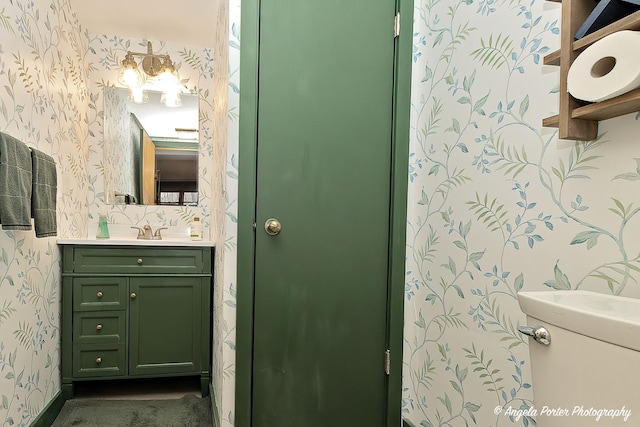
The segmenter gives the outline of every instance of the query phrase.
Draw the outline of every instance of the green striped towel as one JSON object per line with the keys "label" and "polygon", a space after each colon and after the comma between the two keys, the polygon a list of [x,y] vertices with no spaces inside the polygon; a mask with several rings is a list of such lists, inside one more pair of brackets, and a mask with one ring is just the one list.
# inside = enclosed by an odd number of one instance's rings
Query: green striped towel
{"label": "green striped towel", "polygon": [[30,150],[25,144],[9,135],[0,132],[0,221],[3,230],[31,230],[31,204],[32,182],[32,167]]}

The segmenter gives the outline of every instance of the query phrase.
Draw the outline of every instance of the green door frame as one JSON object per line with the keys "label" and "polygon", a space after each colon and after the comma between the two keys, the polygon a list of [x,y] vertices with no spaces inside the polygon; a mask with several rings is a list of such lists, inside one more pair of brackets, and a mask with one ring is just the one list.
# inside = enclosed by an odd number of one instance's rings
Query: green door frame
{"label": "green door frame", "polygon": [[[254,283],[256,188],[257,130],[258,103],[259,23],[260,0],[243,0],[241,8],[241,64],[240,75],[241,85],[240,106],[238,224],[237,283],[235,423],[235,427],[251,427]],[[389,319],[388,343],[391,354],[390,374],[388,378],[387,413],[386,425],[396,427],[401,421],[402,371],[406,237],[408,170],[409,149],[413,15],[413,0],[396,0],[396,9],[401,16],[400,35],[396,39],[395,59],[394,98],[391,204],[390,210],[389,293],[388,315]]]}

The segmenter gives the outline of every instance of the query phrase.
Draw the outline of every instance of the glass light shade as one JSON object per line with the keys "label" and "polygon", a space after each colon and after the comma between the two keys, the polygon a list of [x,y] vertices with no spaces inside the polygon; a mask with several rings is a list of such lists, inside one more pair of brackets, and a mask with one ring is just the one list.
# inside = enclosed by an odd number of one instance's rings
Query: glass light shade
{"label": "glass light shade", "polygon": [[130,88],[129,90],[128,97],[128,101],[138,104],[144,104],[148,102],[149,101],[149,97],[146,91],[145,91],[141,88],[137,87],[139,88]]}
{"label": "glass light shade", "polygon": [[138,88],[142,86],[144,82],[144,79],[141,73],[135,64],[135,62],[126,64],[124,59],[122,68],[120,68],[117,80],[120,84],[130,88]]}
{"label": "glass light shade", "polygon": [[179,91],[166,91],[161,94],[161,104],[170,107],[177,107],[181,106],[181,97]]}
{"label": "glass light shade", "polygon": [[179,79],[175,73],[171,71],[171,69],[166,68],[160,73],[159,73],[156,79],[160,86],[161,90],[165,91],[176,92],[180,92],[180,83]]}

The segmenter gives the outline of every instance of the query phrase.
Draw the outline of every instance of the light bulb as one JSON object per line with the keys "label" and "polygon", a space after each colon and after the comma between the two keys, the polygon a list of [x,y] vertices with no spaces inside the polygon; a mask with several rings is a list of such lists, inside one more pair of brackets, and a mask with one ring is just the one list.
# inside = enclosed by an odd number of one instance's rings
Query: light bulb
{"label": "light bulb", "polygon": [[166,91],[162,93],[161,98],[161,103],[168,107],[177,107],[181,106],[181,100],[180,91]]}
{"label": "light bulb", "polygon": [[139,88],[130,88],[129,90],[128,97],[128,101],[138,104],[143,104],[148,102],[149,101],[149,97],[146,91],[145,91],[141,88],[137,87]]}
{"label": "light bulb", "polygon": [[156,78],[162,90],[167,91],[180,91],[180,82],[177,76],[173,72],[168,69],[164,69]]}
{"label": "light bulb", "polygon": [[135,61],[130,53],[128,53],[122,63],[117,79],[119,83],[127,87],[132,88],[136,88],[141,87],[144,82],[144,78],[139,70]]}

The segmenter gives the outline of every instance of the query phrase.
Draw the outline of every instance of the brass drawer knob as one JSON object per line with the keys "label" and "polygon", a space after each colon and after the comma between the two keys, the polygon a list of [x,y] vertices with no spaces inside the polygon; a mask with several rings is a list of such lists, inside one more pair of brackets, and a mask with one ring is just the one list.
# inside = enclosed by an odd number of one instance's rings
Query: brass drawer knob
{"label": "brass drawer knob", "polygon": [[96,327],[96,330],[100,331],[101,329],[102,331],[103,326],[100,324],[99,323]]}
{"label": "brass drawer knob", "polygon": [[100,291],[97,292],[97,297],[100,298],[104,297],[103,296],[103,293]]}
{"label": "brass drawer knob", "polygon": [[102,359],[103,358],[100,357],[96,358],[96,362],[97,364],[101,364],[102,363]]}
{"label": "brass drawer knob", "polygon": [[140,258],[138,258],[137,261],[138,264],[142,264],[143,262],[144,261]]}
{"label": "brass drawer knob", "polygon": [[134,293],[131,293],[130,296],[131,299],[134,299],[138,296]]}

